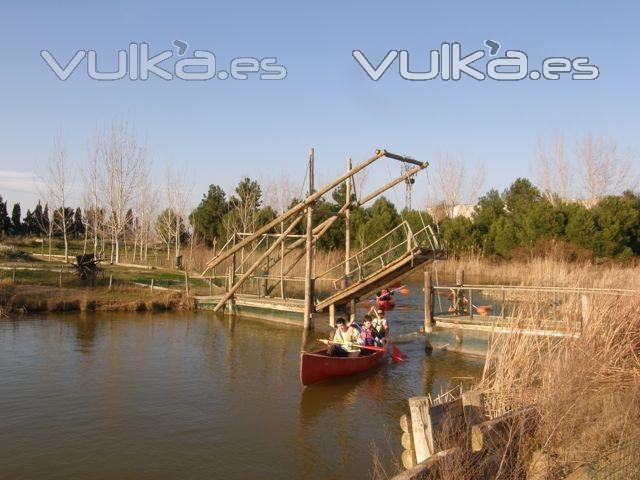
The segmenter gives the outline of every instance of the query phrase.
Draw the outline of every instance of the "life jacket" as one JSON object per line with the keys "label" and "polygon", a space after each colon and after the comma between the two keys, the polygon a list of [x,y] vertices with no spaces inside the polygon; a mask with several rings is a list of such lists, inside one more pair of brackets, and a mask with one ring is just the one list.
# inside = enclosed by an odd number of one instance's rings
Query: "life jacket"
{"label": "life jacket", "polygon": [[373,346],[375,343],[374,337],[371,330],[365,329],[367,328],[362,328],[361,332],[360,333],[360,338],[364,343],[364,345],[371,346]]}
{"label": "life jacket", "polygon": [[375,330],[380,334],[382,334],[386,333],[384,330],[384,319],[383,319],[376,318],[372,320],[372,325]]}

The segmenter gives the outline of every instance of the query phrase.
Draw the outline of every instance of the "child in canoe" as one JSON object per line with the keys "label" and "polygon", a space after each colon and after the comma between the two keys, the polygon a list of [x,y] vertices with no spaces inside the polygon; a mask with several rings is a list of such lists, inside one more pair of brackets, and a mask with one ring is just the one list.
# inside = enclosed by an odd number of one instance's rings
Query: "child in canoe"
{"label": "child in canoe", "polygon": [[353,345],[358,343],[359,338],[358,333],[352,326],[348,326],[344,318],[338,318],[336,321],[336,330],[333,337],[333,344],[329,346],[326,355],[344,357],[357,355],[359,353],[359,349],[353,347]]}

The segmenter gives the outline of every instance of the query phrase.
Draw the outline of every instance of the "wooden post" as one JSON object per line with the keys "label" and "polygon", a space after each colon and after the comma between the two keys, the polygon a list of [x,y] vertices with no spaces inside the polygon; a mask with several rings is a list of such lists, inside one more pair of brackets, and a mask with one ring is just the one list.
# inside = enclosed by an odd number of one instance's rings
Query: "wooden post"
{"label": "wooden post", "polygon": [[[235,280],[235,273],[237,266],[236,264],[237,260],[235,252],[231,257],[231,266],[232,268],[231,273],[229,277],[229,291],[234,286]],[[236,245],[236,232],[234,232],[233,235],[232,245]]]}
{"label": "wooden post", "polygon": [[401,439],[401,443],[405,450],[403,452],[401,456],[402,463],[405,469],[413,468],[416,464],[415,458],[415,454],[411,432],[411,422],[406,414],[403,414],[400,419],[400,426],[403,433]]}
{"label": "wooden post", "polygon": [[409,399],[409,404],[411,415],[411,428],[413,435],[413,445],[417,464],[425,460],[432,454],[431,450],[431,446],[428,440],[428,431],[430,434],[429,417],[428,412],[429,406],[427,397],[413,397]]}
{"label": "wooden post", "polygon": [[209,280],[209,296],[212,296],[213,278],[214,277],[210,277]]}
{"label": "wooden post", "polygon": [[456,286],[458,287],[456,290],[456,313],[461,316],[464,312],[464,293],[461,288],[464,284],[464,269],[456,269]]}
{"label": "wooden post", "polygon": [[[307,215],[305,252],[306,254],[305,277],[305,291],[304,314],[303,324],[305,329],[309,329],[313,328],[312,314],[313,308],[313,296],[314,292],[312,276],[313,266],[313,203],[309,203],[307,207]],[[308,174],[309,196],[312,196],[314,192],[314,150],[312,147],[309,152],[309,157]]]}
{"label": "wooden post", "polygon": [[[216,312],[222,307],[223,307],[226,301],[233,297],[234,294],[250,276],[262,263],[266,257],[272,253],[301,220],[303,216],[299,216],[296,220],[293,221],[281,236],[274,242],[272,246],[268,249],[251,265],[247,271],[243,273],[238,282],[233,284],[233,285],[229,290],[222,298],[214,308],[213,311]],[[231,279],[233,276],[231,267],[230,271]]]}
{"label": "wooden post", "polygon": [[332,328],[335,328],[335,304],[331,304],[329,307],[329,323]]}
{"label": "wooden post", "polygon": [[189,295],[189,289],[188,274],[186,270],[184,272],[185,287],[185,291],[187,296]]}
{"label": "wooden post", "polygon": [[[351,184],[352,178],[350,177],[345,180],[345,206],[347,207],[345,213],[345,279],[346,279],[344,287],[349,286],[349,276],[351,271],[350,266],[351,246],[350,223],[351,211],[350,207],[351,199]],[[350,157],[347,162],[347,171],[351,170],[352,166],[351,159]]]}
{"label": "wooden post", "polygon": [[[270,268],[270,261],[268,255],[265,260],[264,275],[260,279],[259,296],[266,297],[268,294],[268,280]],[[267,250],[269,247],[269,236],[267,235],[265,239]],[[281,245],[285,243],[282,241]]]}
{"label": "wooden post", "polygon": [[[351,210],[352,184],[352,177],[350,177],[345,180],[345,204],[346,208],[345,213],[345,271],[346,283],[345,288],[350,283],[351,265],[349,260],[351,256]],[[356,317],[356,301],[352,299],[349,303],[349,323],[355,322]],[[347,168],[349,172],[352,168],[352,160],[350,157],[347,161]]]}
{"label": "wooden post", "polygon": [[63,269],[64,268],[60,267],[59,276],[59,286],[61,289],[62,285],[62,275]]}
{"label": "wooden post", "polygon": [[150,291],[153,292],[154,290],[154,278],[151,278],[150,285]]}
{"label": "wooden post", "polygon": [[424,323],[425,331],[428,331],[427,328],[431,329],[434,322],[435,324],[434,318],[433,303],[434,299],[431,274],[426,267],[424,273]]}
{"label": "wooden post", "polygon": [[433,348],[430,341],[433,330],[433,302],[432,283],[431,274],[426,267],[424,273],[424,284],[423,288],[424,292],[424,321],[425,343],[425,351],[431,352]]}
{"label": "wooden post", "polygon": [[[280,295],[283,300],[285,297],[284,263],[285,249],[285,244],[284,240],[281,244],[280,253]],[[284,231],[284,223],[281,224],[281,233],[285,232]]]}
{"label": "wooden post", "polygon": [[113,277],[112,273],[109,277],[109,283],[108,290],[111,291],[112,289],[112,283]]}
{"label": "wooden post", "polygon": [[581,304],[580,327],[580,333],[582,333],[583,328],[589,321],[591,314],[591,303],[590,298],[585,294],[581,294]]}
{"label": "wooden post", "polygon": [[16,273],[16,269],[17,268],[13,267],[12,272],[12,282],[15,283]]}
{"label": "wooden post", "polygon": [[356,318],[356,303],[355,298],[354,300],[350,300],[349,305],[349,322],[351,323],[355,322]]}

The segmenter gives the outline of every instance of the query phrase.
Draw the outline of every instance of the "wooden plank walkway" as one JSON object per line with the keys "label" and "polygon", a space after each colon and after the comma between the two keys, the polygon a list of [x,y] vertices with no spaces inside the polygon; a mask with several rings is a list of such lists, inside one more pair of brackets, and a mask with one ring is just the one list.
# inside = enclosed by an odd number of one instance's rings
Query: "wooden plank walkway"
{"label": "wooden plank walkway", "polygon": [[473,317],[467,316],[445,315],[435,315],[434,318],[438,327],[456,330],[468,330],[497,333],[515,333],[525,335],[531,335],[553,337],[570,337],[577,338],[580,334],[581,329],[579,325],[568,326],[558,322],[554,325],[547,323],[539,325],[532,321],[518,320],[509,318],[505,319],[499,316],[484,316],[474,315]]}
{"label": "wooden plank walkway", "polygon": [[441,250],[433,250],[428,248],[416,247],[368,276],[342,289],[330,296],[317,303],[315,307],[317,311],[323,311],[331,305],[337,306],[348,304],[352,299],[357,301],[371,293],[389,285],[411,271],[429,262],[440,259],[446,258],[446,254]]}

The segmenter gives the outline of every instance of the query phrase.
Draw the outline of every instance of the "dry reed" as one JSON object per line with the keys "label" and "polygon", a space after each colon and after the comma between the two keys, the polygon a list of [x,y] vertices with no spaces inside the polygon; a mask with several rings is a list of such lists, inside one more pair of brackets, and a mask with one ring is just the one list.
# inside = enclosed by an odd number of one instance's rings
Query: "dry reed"
{"label": "dry reed", "polygon": [[[633,298],[599,297],[592,307],[590,318],[579,338],[549,338],[515,335],[499,335],[494,338],[488,354],[482,386],[486,391],[490,414],[494,417],[515,408],[531,405],[535,406],[540,418],[537,428],[526,441],[521,441],[517,460],[511,471],[502,473],[501,478],[521,478],[531,467],[531,458],[543,458],[544,478],[563,478],[570,472],[584,465],[596,468],[603,455],[629,440],[637,439],[640,445],[640,300]],[[531,312],[522,311],[522,316],[531,318]]]}

